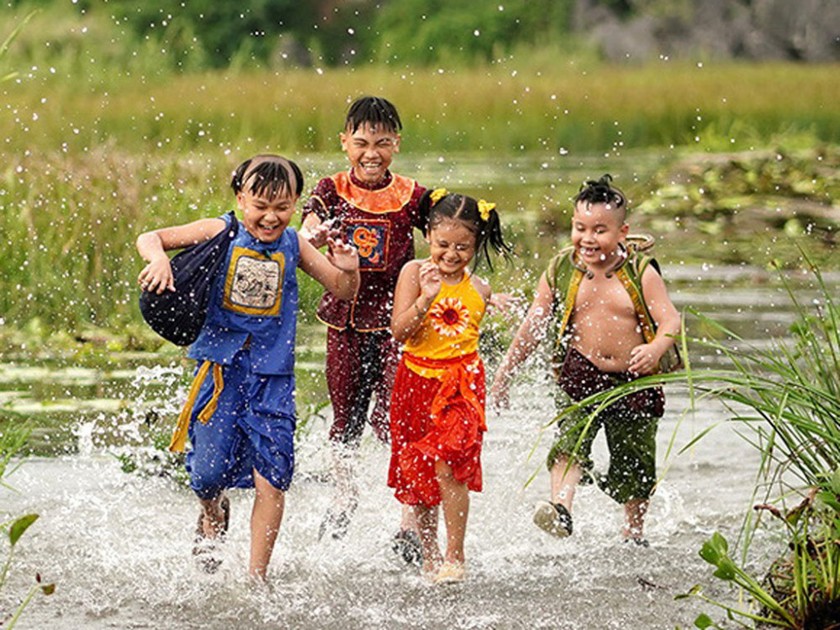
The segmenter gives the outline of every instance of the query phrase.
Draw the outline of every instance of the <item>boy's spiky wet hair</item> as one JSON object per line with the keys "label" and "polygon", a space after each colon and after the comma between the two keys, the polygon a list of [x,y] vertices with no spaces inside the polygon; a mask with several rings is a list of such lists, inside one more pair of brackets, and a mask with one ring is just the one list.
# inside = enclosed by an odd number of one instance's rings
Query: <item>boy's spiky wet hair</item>
{"label": "boy's spiky wet hair", "polygon": [[588,205],[598,203],[608,204],[620,212],[622,222],[626,216],[627,208],[627,199],[625,194],[618,188],[612,185],[613,177],[609,174],[604,174],[599,180],[588,180],[583,184],[574,199],[575,206],[582,202]]}
{"label": "boy's spiky wet hair", "polygon": [[260,154],[245,161],[234,171],[231,182],[231,187],[236,195],[245,190],[256,195],[272,198],[284,191],[299,197],[303,189],[304,180],[301,170],[294,162],[284,157],[273,154]]}
{"label": "boy's spiky wet hair", "polygon": [[397,133],[402,129],[402,124],[396,108],[391,102],[384,98],[372,96],[362,96],[354,101],[349,107],[344,127],[355,133],[361,125],[367,124],[385,129],[390,132]]}

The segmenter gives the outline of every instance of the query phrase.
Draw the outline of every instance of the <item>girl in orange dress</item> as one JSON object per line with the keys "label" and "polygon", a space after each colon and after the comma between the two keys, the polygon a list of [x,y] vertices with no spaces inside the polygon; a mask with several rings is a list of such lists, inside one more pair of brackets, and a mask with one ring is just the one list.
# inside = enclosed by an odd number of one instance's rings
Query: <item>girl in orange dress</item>
{"label": "girl in orange dress", "polygon": [[[391,405],[392,452],[388,481],[399,501],[415,508],[423,553],[423,574],[436,583],[463,581],[465,574],[464,541],[469,505],[469,492],[482,490],[480,454],[485,425],[485,372],[478,352],[479,325],[491,295],[490,286],[467,269],[471,262],[485,259],[490,265],[490,250],[508,256],[510,249],[503,239],[496,205],[438,189],[425,193],[419,202],[430,252],[429,259],[411,261],[402,268],[396,287],[391,327],[394,338],[404,346],[393,389]],[[444,555],[437,544],[438,504],[442,504],[447,535]]]}

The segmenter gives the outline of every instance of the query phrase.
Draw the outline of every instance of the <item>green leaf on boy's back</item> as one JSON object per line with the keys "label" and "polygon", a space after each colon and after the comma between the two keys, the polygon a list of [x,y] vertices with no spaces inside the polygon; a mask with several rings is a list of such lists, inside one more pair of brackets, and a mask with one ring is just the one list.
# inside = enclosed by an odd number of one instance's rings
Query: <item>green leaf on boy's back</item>
{"label": "green leaf on boy's back", "polygon": [[11,545],[14,546],[26,530],[38,519],[39,515],[37,514],[29,514],[19,518],[13,522],[9,530],[9,537]]}

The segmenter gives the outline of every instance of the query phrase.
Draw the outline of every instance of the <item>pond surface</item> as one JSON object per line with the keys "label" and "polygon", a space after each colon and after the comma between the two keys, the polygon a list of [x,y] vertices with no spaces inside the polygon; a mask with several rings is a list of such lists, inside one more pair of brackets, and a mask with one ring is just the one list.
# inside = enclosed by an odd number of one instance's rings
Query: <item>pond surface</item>
{"label": "pond surface", "polygon": [[[53,369],[8,359],[0,365],[0,404],[7,414],[46,419],[36,437],[42,452],[25,459],[0,490],[0,519],[35,511],[41,516],[19,543],[9,582],[0,594],[0,611],[10,611],[38,572],[58,587],[53,597],[36,597],[17,627],[68,630],[80,628],[430,628],[689,628],[700,611],[722,619],[717,610],[694,599],[673,599],[701,582],[709,595],[730,599],[697,552],[714,530],[734,541],[751,502],[758,456],[730,424],[718,427],[685,452],[679,452],[694,436],[727,417],[721,405],[707,401],[692,411],[686,390],[667,388],[668,405],[658,436],[660,482],[648,519],[649,549],[629,548],[620,542],[621,508],[592,487],[581,487],[575,504],[575,536],[564,540],[551,539],[531,524],[533,502],[548,495],[548,477],[542,464],[551,438],[542,428],[554,415],[546,381],[538,370],[525,374],[512,393],[512,409],[489,417],[484,453],[485,491],[473,495],[466,545],[470,578],[463,584],[444,588],[427,585],[415,571],[399,563],[389,547],[398,523],[399,508],[385,484],[389,453],[368,436],[362,446],[358,474],[362,490],[360,506],[344,541],[317,541],[318,528],[331,499],[326,441],[329,407],[311,414],[299,438],[297,479],[288,493],[286,515],[270,572],[271,588],[254,590],[245,580],[251,491],[232,491],[232,523],[222,568],[215,576],[201,573],[190,556],[198,504],[192,495],[161,463],[160,452],[149,446],[152,434],[166,435],[185,393],[186,367],[179,360],[129,357],[124,368],[107,370]],[[761,348],[771,336],[782,336],[793,317],[788,299],[765,273],[751,268],[667,269],[672,297],[680,309],[693,305]],[[315,354],[298,365],[306,401],[324,398],[320,358]],[[760,531],[753,550],[760,568],[782,547],[776,530]],[[722,358],[691,349],[694,365],[715,366]],[[607,449],[599,437],[594,456],[603,463]],[[812,288],[799,282],[801,299],[810,300]],[[134,473],[123,472],[127,460],[140,467]],[[301,415],[316,410],[307,402]]]}

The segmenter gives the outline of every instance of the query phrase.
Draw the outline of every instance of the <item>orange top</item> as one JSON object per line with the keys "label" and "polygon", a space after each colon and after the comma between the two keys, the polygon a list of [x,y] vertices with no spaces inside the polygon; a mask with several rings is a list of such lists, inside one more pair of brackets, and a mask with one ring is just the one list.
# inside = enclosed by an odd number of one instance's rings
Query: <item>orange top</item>
{"label": "orange top", "polygon": [[411,355],[433,360],[450,359],[476,353],[478,348],[479,326],[486,307],[484,300],[473,285],[470,274],[465,272],[461,281],[454,285],[443,283],[440,290],[420,326],[403,346],[407,368],[427,378],[439,378],[444,370],[426,367],[411,361]]}

